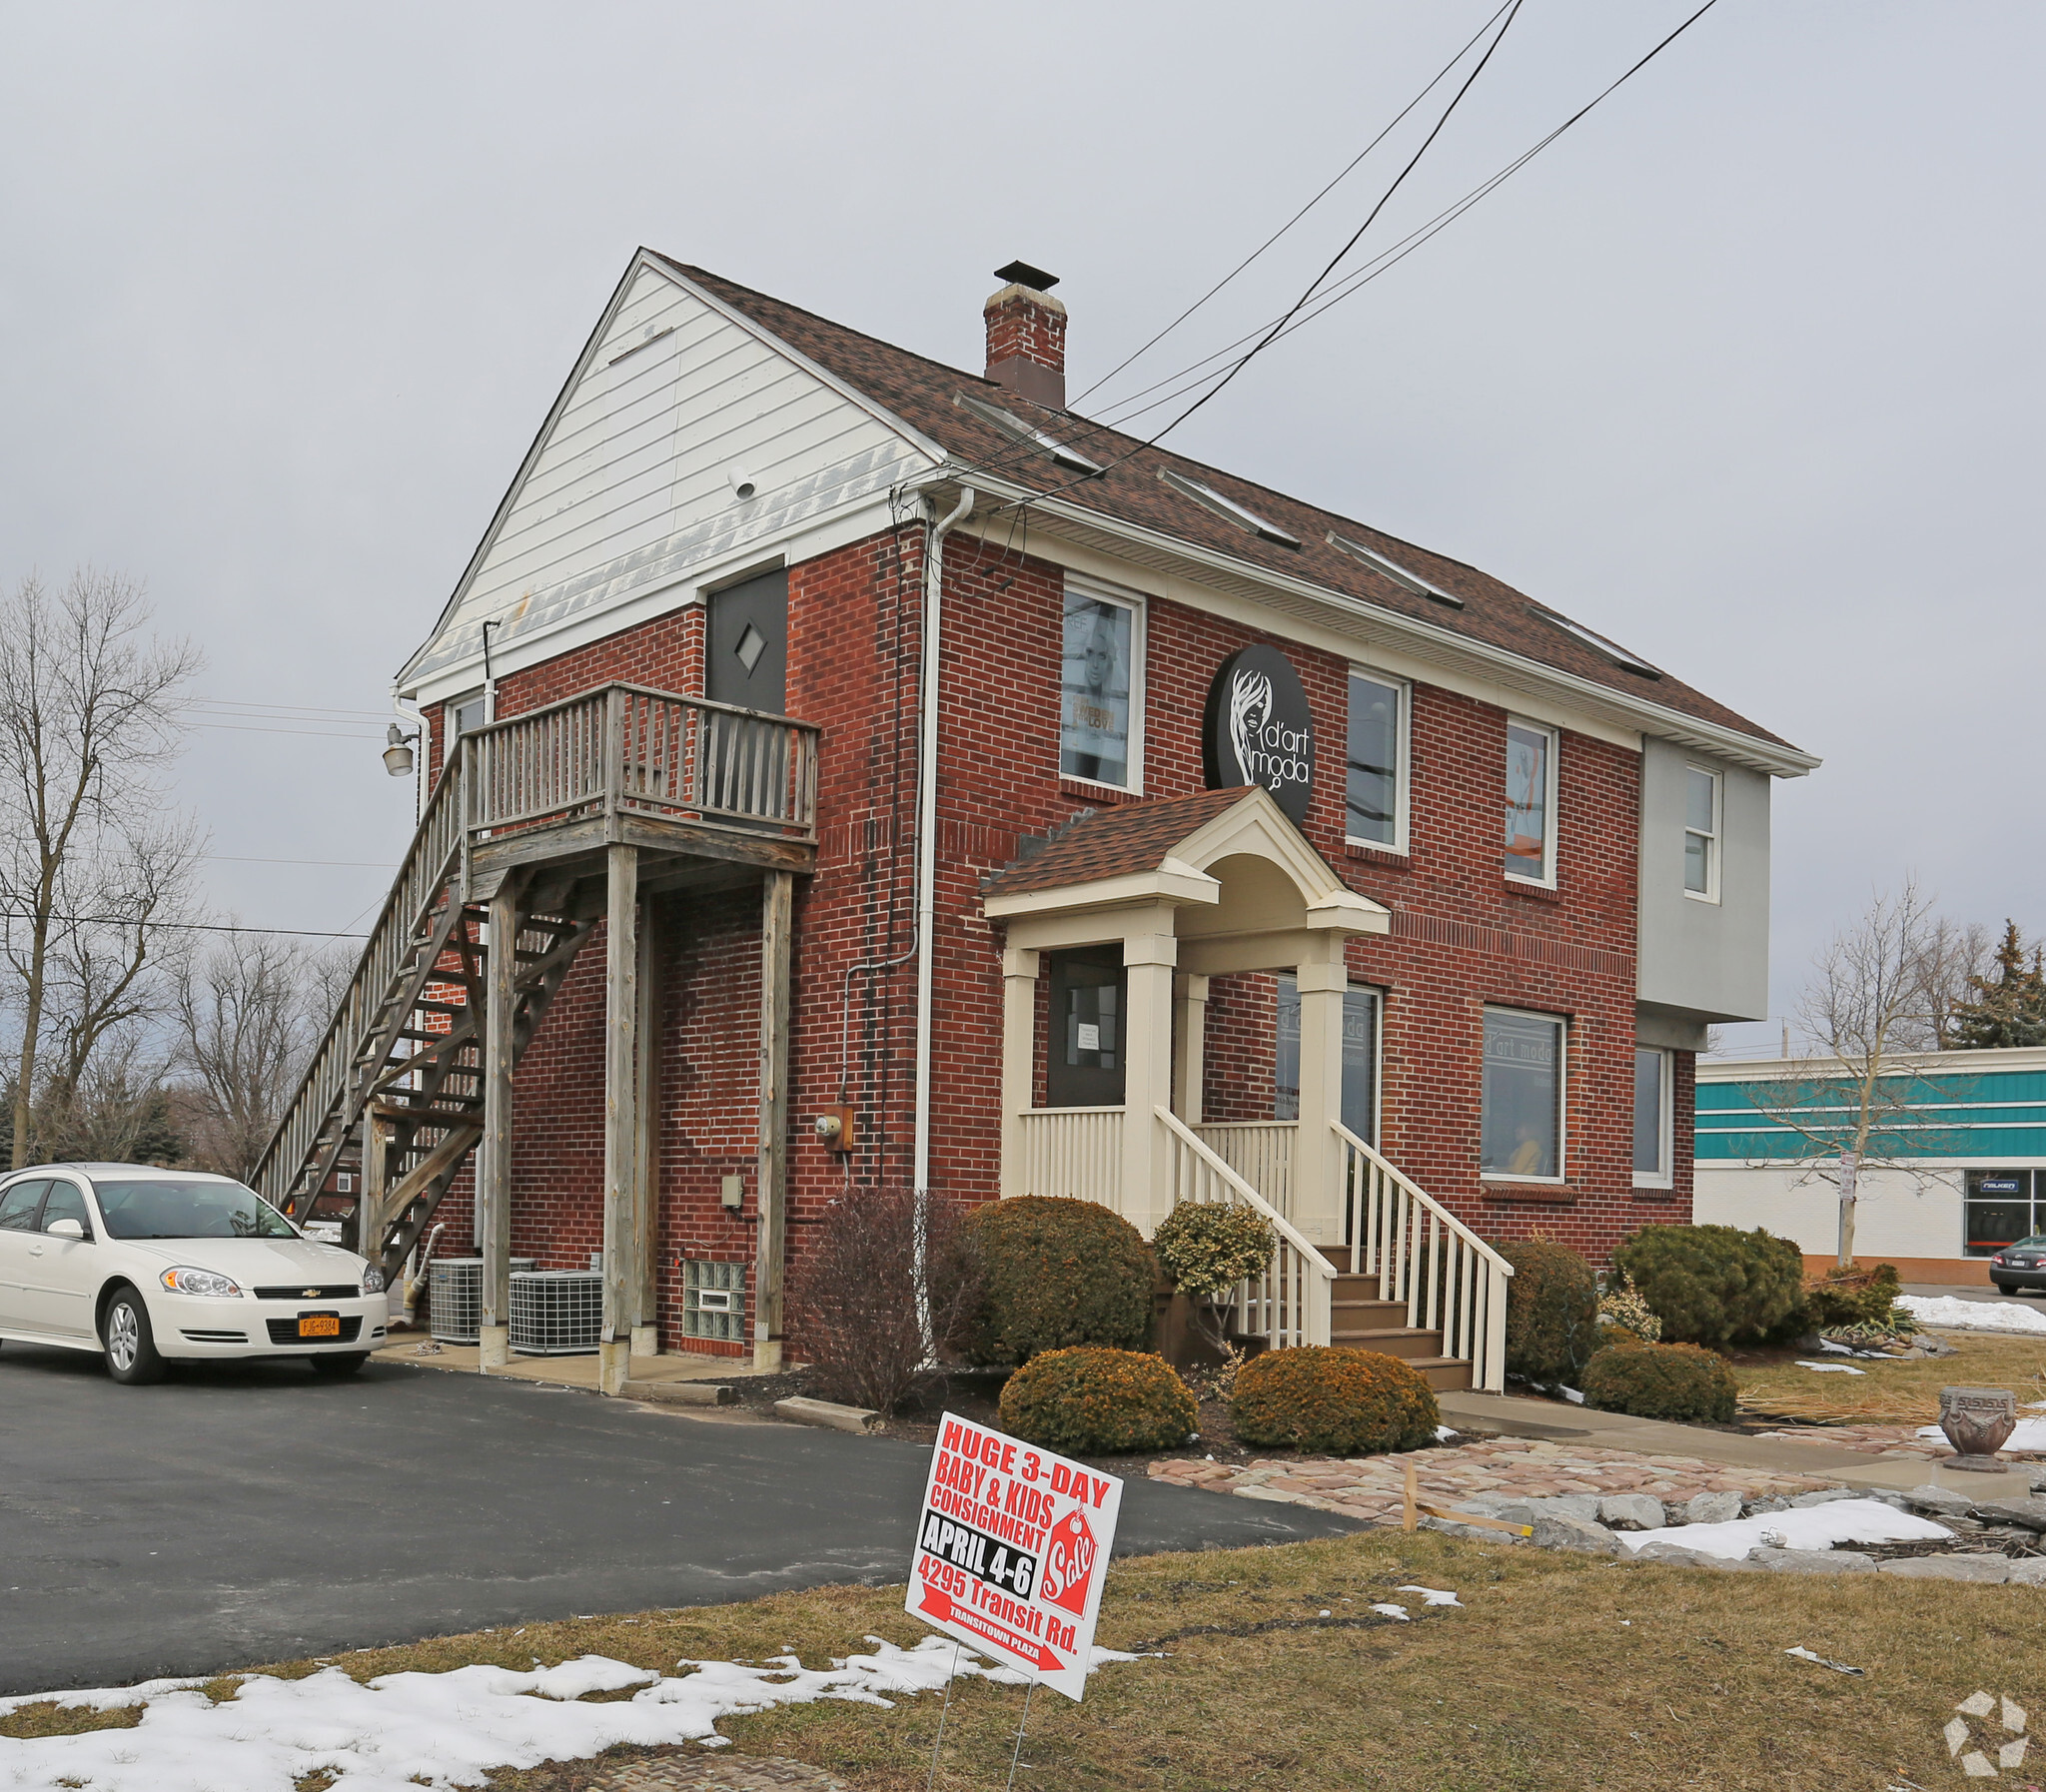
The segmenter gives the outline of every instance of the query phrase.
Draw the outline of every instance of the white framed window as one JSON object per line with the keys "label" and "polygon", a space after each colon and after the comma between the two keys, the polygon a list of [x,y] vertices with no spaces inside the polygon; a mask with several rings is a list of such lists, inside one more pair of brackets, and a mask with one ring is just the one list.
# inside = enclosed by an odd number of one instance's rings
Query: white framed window
{"label": "white framed window", "polygon": [[1508,719],[1505,774],[1504,874],[1511,880],[1553,887],[1555,880],[1555,833],[1557,737],[1554,729],[1512,716]]}
{"label": "white framed window", "polygon": [[452,699],[447,706],[448,727],[447,731],[449,746],[464,735],[485,726],[489,719],[488,693],[480,689]]}
{"label": "white framed window", "polygon": [[1634,1059],[1632,1184],[1637,1188],[1666,1189],[1672,1187],[1673,1117],[1672,1113],[1673,1057],[1667,1050],[1636,1047]]}
{"label": "white framed window", "polygon": [[1352,842],[1397,852],[1408,851],[1408,786],[1411,686],[1404,681],[1354,667],[1350,672],[1346,770],[1346,837]]}
{"label": "white framed window", "polygon": [[1142,789],[1143,723],[1144,608],[1140,601],[1088,584],[1069,582],[1064,599],[1061,666],[1060,775],[1133,793]]}
{"label": "white framed window", "polygon": [[1484,1010],[1481,1141],[1481,1177],[1487,1180],[1550,1183],[1563,1182],[1566,1021],[1560,1016],[1489,1006]]}
{"label": "white framed window", "polygon": [[1684,889],[1686,896],[1711,903],[1720,900],[1720,843],[1722,812],[1722,781],[1718,773],[1693,765],[1685,766]]}

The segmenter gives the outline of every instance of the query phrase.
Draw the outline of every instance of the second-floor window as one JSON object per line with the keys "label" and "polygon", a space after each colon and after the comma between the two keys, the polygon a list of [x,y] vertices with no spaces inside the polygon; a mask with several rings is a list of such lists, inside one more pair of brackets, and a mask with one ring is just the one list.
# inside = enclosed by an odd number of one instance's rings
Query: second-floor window
{"label": "second-floor window", "polygon": [[1350,674],[1346,784],[1346,836],[1350,841],[1398,850],[1407,848],[1405,774],[1408,688],[1401,682],[1355,670]]}
{"label": "second-floor window", "polygon": [[1715,773],[1695,766],[1685,768],[1684,887],[1686,894],[1709,901],[1718,899],[1719,887],[1720,781]]}
{"label": "second-floor window", "polygon": [[1508,878],[1547,885],[1554,882],[1554,830],[1556,739],[1554,731],[1532,722],[1510,718],[1507,731],[1504,871]]}
{"label": "second-floor window", "polygon": [[1061,775],[1132,791],[1140,787],[1142,614],[1137,604],[1069,586],[1065,594],[1062,645],[1060,764]]}

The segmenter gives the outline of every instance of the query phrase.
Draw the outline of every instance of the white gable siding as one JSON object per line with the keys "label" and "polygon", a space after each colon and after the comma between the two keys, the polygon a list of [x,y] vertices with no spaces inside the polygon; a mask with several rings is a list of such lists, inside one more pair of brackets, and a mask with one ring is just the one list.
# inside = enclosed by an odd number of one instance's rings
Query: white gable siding
{"label": "white gable siding", "polygon": [[[651,267],[639,268],[516,488],[458,599],[408,672],[414,681],[478,655],[482,622],[497,617],[493,647],[505,647],[684,577],[689,567],[872,495],[929,462],[910,441],[766,343]],[[738,499],[727,474],[736,463],[756,485],[751,500]]]}

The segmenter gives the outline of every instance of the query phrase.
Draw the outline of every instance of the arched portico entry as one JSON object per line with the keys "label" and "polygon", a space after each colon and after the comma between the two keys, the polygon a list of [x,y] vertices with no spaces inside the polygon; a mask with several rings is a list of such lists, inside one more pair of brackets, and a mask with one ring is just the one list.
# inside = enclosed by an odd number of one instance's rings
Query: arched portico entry
{"label": "arched portico entry", "polygon": [[[1001,1193],[1081,1196],[1113,1207],[1149,1236],[1175,1204],[1173,1128],[1159,1116],[1167,1113],[1214,1148],[1310,1242],[1333,1246],[1343,1238],[1342,1167],[1331,1121],[1340,1119],[1347,939],[1389,930],[1389,911],[1349,889],[1263,789],[1250,786],[1084,814],[988,887],[984,912],[1006,926]],[[1209,978],[1250,971],[1287,972],[1297,978],[1301,1016],[1299,1121],[1253,1128],[1204,1128],[1200,1109]],[[1048,1023],[1038,1027],[1039,979],[1051,982]]]}

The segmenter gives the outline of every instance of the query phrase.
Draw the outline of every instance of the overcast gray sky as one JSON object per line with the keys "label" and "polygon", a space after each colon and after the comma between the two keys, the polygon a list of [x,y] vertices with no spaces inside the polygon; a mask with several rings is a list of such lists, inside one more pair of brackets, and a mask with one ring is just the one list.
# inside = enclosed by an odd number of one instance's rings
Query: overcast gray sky
{"label": "overcast gray sky", "polygon": [[[644,242],[916,350],[977,370],[990,270],[1016,256],[1063,275],[1076,391],[1132,351],[1335,175],[1497,4],[690,5],[0,5],[0,582],[89,560],[147,579],[163,623],[204,646],[210,699],[384,712],[393,671],[433,621],[633,246]],[[2037,775],[2040,189],[2046,11],[2035,4],[1723,0],[1664,56],[1465,220],[1254,366],[1173,440],[1178,448],[1477,563],[1636,649],[1828,761],[1777,793],[1774,973],[1780,1010],[1831,926],[1913,869],[1960,918],[2046,923]],[[255,924],[360,927],[410,829],[410,786],[384,776],[373,726],[306,717],[199,731],[182,788],[212,835],[211,898]],[[1388,244],[1559,123],[1692,9],[1658,0],[1529,0],[1496,58],[1370,240]],[[1236,285],[1103,396],[1171,374],[1279,311],[1357,225],[1416,138],[1391,141]]]}

